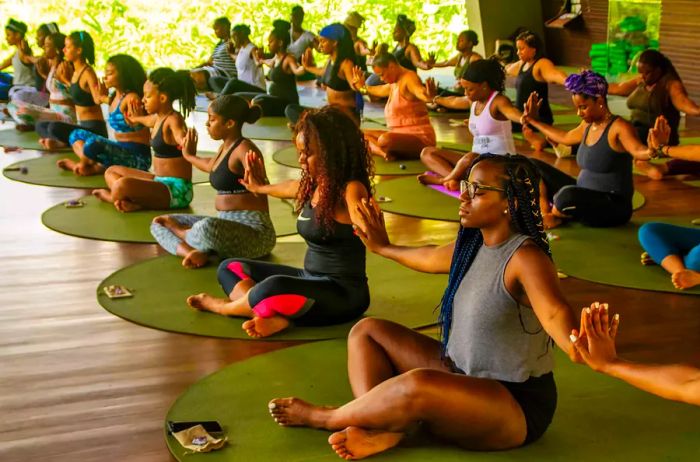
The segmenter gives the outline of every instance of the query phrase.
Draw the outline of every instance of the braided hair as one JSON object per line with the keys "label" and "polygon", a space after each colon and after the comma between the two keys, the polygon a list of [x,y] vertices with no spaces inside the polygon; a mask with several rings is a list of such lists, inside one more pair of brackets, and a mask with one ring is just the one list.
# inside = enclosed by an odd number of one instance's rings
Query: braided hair
{"label": "braided hair", "polygon": [[[551,253],[545,231],[539,206],[539,187],[540,175],[534,164],[523,155],[505,155],[483,154],[472,163],[471,170],[478,162],[485,161],[501,167],[504,175],[501,187],[505,190],[503,194],[507,197],[512,229],[517,233],[527,235],[551,258]],[[445,356],[452,323],[454,297],[464,277],[467,273],[483,243],[483,237],[479,228],[459,228],[449,274],[448,284],[441,300],[439,318],[443,358]]]}
{"label": "braided hair", "polygon": [[319,223],[327,232],[332,231],[335,224],[334,214],[339,204],[343,203],[346,185],[352,181],[360,181],[371,195],[373,190],[370,179],[374,173],[373,159],[366,140],[357,124],[345,110],[336,106],[330,105],[317,109],[306,109],[294,127],[294,138],[298,133],[302,133],[306,144],[310,144],[314,138],[318,140],[318,175],[323,181],[314,180],[306,170],[302,170],[301,180],[296,199],[297,212],[311,199],[315,189],[319,187],[319,202],[316,207]]}
{"label": "braided hair", "polygon": [[166,94],[171,103],[177,100],[180,100],[180,113],[186,118],[190,112],[194,110],[195,106],[196,89],[188,71],[183,70],[175,71],[169,68],[158,68],[151,72],[148,77],[149,81],[158,87],[158,91]]}

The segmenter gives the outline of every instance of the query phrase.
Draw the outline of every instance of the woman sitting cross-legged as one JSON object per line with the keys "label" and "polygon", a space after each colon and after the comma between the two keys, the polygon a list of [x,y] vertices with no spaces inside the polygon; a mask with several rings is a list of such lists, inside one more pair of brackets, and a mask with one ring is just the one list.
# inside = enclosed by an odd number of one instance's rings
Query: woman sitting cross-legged
{"label": "woman sitting cross-legged", "polygon": [[[154,153],[154,174],[147,171],[151,161],[150,148],[146,145],[148,163],[139,168],[134,168],[122,165],[113,165],[106,170],[105,179],[108,189],[93,190],[93,195],[104,201],[112,203],[120,212],[130,212],[142,209],[175,209],[187,207],[193,198],[192,177],[192,167],[183,157],[181,148],[186,132],[185,117],[195,108],[195,87],[187,71],[174,71],[168,68],[158,68],[152,72],[143,85],[143,98],[144,108],[149,115],[138,115],[143,111],[137,102],[132,103],[121,123],[127,127],[134,125],[144,128],[148,137],[148,130],[143,127],[151,128],[150,146]],[[181,113],[173,109],[173,102],[179,100]]]}
{"label": "woman sitting cross-legged", "polygon": [[365,269],[365,247],[353,231],[352,223],[357,221],[357,206],[371,194],[372,159],[363,136],[353,119],[341,108],[327,106],[320,109],[311,109],[304,112],[295,127],[295,140],[302,172],[301,179],[271,185],[266,182],[260,156],[248,153],[245,176],[241,183],[253,193],[283,198],[296,198],[298,212],[297,229],[308,245],[303,269],[247,259],[229,259],[220,264],[218,274],[219,281],[228,297],[223,299],[204,294],[189,297],[188,302],[192,307],[223,315],[253,318],[242,325],[251,337],[266,337],[289,327],[292,321],[299,325],[315,326],[345,323],[362,315],[369,306],[369,291]]}
{"label": "woman sitting cross-legged", "polygon": [[556,408],[557,396],[553,373],[553,341],[574,360],[580,361],[568,336],[576,332],[574,315],[562,294],[537,205],[539,177],[533,165],[523,157],[483,155],[475,161],[467,180],[462,180],[459,212],[461,225],[456,241],[446,245],[412,248],[390,244],[377,204],[362,202],[357,232],[370,250],[418,271],[450,274],[439,317],[442,332],[440,341],[395,323],[370,317],[356,324],[348,337],[348,366],[350,383],[355,399],[339,407],[315,406],[296,398],[273,399],[268,406],[273,417],[282,426],[306,426],[333,431],[328,441],[342,459],[360,459],[395,446],[421,424],[436,437],[471,450],[504,450],[526,445],[540,438],[550,424]]}
{"label": "woman sitting cross-legged", "polygon": [[[231,95],[222,95],[209,104],[206,127],[212,139],[223,141],[217,156],[210,158],[197,157],[198,135],[192,127],[185,136],[182,156],[186,162],[209,174],[209,182],[217,191],[215,206],[218,212],[217,218],[188,214],[173,214],[156,217],[151,225],[151,233],[162,247],[170,253],[184,257],[182,263],[185,268],[199,268],[207,263],[211,252],[222,258],[238,257],[257,258],[269,254],[276,242],[275,230],[270,218],[267,196],[252,194],[238,181],[243,178],[245,158],[248,152],[261,153],[256,145],[242,136],[243,124],[256,122],[262,114],[258,106],[251,106],[242,98]],[[260,163],[261,175],[265,176],[264,164]]]}

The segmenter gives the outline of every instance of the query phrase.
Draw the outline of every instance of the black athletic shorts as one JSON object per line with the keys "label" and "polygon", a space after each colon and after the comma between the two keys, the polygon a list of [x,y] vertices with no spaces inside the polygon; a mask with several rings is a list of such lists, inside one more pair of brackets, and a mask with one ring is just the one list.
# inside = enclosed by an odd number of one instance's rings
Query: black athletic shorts
{"label": "black athletic shorts", "polygon": [[526,422],[527,434],[523,445],[529,444],[540,438],[544,433],[550,424],[553,418],[557,403],[557,391],[552,371],[539,377],[531,377],[523,383],[500,381],[498,382],[505,386],[520,406],[524,414]]}

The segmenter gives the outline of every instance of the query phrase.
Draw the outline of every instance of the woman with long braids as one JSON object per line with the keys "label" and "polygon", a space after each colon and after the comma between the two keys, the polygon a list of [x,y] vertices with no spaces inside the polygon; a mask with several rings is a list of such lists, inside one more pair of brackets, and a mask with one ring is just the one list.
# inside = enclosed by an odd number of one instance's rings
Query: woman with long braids
{"label": "woman with long braids", "polygon": [[319,109],[310,109],[304,112],[295,127],[295,140],[302,169],[301,179],[275,184],[267,184],[260,156],[252,152],[247,154],[245,176],[241,182],[250,192],[282,198],[296,198],[298,212],[297,229],[308,245],[303,269],[246,259],[231,259],[223,261],[219,267],[218,279],[228,297],[223,299],[204,294],[189,297],[188,302],[192,307],[223,315],[251,318],[242,325],[250,337],[266,337],[286,329],[292,323],[310,326],[343,323],[359,317],[369,306],[369,293],[365,268],[365,248],[351,226],[357,222],[359,201],[368,199],[372,192],[371,179],[373,165],[368,146],[358,126],[343,110],[332,105]]}
{"label": "woman with long braids", "polygon": [[607,101],[608,85],[604,77],[594,72],[586,70],[579,74],[573,74],[566,78],[565,87],[572,95],[572,100],[582,121],[577,127],[569,131],[562,130],[542,122],[531,116],[537,110],[538,97],[533,93],[528,102],[521,122],[530,124],[554,142],[569,145],[580,144],[577,155],[577,163],[582,168],[578,178],[573,178],[544,162],[537,161],[546,189],[541,196],[541,206],[547,229],[554,227],[569,219],[577,220],[588,226],[601,227],[619,226],[628,222],[633,212],[632,199],[634,191],[632,165],[633,159],[648,160],[663,155],[662,149],[649,148],[640,141],[632,124],[610,112]]}
{"label": "woman with long braids", "polygon": [[90,34],[84,31],[75,31],[66,37],[63,52],[66,61],[72,65],[72,74],[69,66],[58,67],[55,77],[64,84],[69,86],[69,93],[75,106],[78,124],[74,125],[63,122],[51,121],[46,122],[42,121],[37,123],[36,130],[40,138],[39,143],[48,150],[52,150],[67,146],[71,144],[69,137],[75,129],[81,128],[106,138],[108,134],[103,114],[100,105],[102,97],[99,81],[93,67],[95,60],[95,53],[94,42]]}
{"label": "woman with long braids", "polygon": [[[327,104],[343,108],[356,119],[359,125],[363,104],[362,95],[355,91],[353,83],[353,69],[357,61],[350,33],[345,26],[339,23],[334,23],[323,28],[319,34],[319,50],[330,57],[323,69],[313,66],[306,55],[302,56],[302,62],[304,69],[320,78],[320,82],[326,90]],[[297,121],[301,113],[305,108],[297,104],[289,104],[285,110],[286,117],[293,123]]]}
{"label": "woman with long braids", "polygon": [[[151,72],[143,85],[143,105],[148,115],[141,116],[141,106],[137,100],[133,101],[122,123],[131,126],[141,127],[146,132],[146,143],[150,142],[148,128],[151,128],[150,145],[146,144],[149,168],[151,161],[150,151],[152,147],[154,155],[154,174],[150,173],[147,168],[119,165],[112,166],[104,173],[108,189],[93,190],[93,195],[104,201],[112,203],[120,212],[129,212],[144,209],[177,209],[187,207],[193,198],[192,167],[183,157],[182,149],[187,131],[185,119],[195,106],[195,87],[187,71],[175,71],[169,68],[158,68]],[[174,110],[173,104],[177,100],[180,104],[180,112]]]}
{"label": "woman with long braids", "polygon": [[467,180],[462,180],[459,213],[461,226],[456,241],[442,246],[407,247],[390,244],[381,213],[374,202],[362,201],[357,232],[370,250],[420,272],[449,273],[449,282],[442,299],[440,313],[441,341],[395,323],[375,318],[366,318],[355,325],[348,338],[348,366],[350,383],[355,399],[340,407],[319,407],[295,398],[274,399],[268,404],[272,416],[281,426],[309,426],[334,432],[327,441],[342,459],[360,459],[395,446],[420,423],[437,437],[471,450],[505,450],[535,442],[547,430],[556,409],[557,395],[553,372],[553,341],[574,360],[579,361],[569,337],[575,330],[575,317],[560,289],[537,202],[539,177],[534,166],[521,155],[483,155],[473,164]]}

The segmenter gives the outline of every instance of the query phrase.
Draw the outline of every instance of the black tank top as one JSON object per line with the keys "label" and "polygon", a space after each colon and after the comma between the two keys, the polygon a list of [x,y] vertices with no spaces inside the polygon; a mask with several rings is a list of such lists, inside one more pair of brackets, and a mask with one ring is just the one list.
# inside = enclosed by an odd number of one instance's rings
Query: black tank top
{"label": "black tank top", "polygon": [[366,280],[365,264],[366,260],[366,248],[359,238],[354,234],[352,225],[335,222],[332,230],[327,230],[320,224],[314,208],[307,202],[303,207],[297,219],[297,230],[307,243],[308,249],[305,256],[304,269],[311,274],[350,279]]}
{"label": "black tank top", "polygon": [[268,77],[271,82],[269,89],[269,94],[285,100],[291,103],[299,103],[299,98],[297,90],[295,76],[284,72],[283,65],[284,57],[269,71]]}
{"label": "black tank top", "polygon": [[[336,91],[351,91],[350,85],[347,81],[340,78],[338,74],[333,72],[334,64],[330,59],[326,65],[324,74],[321,80],[321,82],[330,88]],[[338,71],[340,68],[338,66]]]}
{"label": "black tank top", "polygon": [[586,144],[591,125],[586,128],[577,155],[577,163],[582,168],[577,180],[577,186],[602,192],[618,194],[630,199],[630,207],[632,196],[634,192],[632,166],[633,159],[629,153],[621,153],[612,149],[608,141],[608,134],[611,127],[618,117],[614,116],[603,132],[599,140],[590,147]]}
{"label": "black tank top", "polygon": [[181,148],[166,143],[163,137],[163,127],[169,115],[164,118],[154,136],[150,139],[150,144],[154,152],[155,157],[160,158],[173,158],[182,157],[182,153]]}
{"label": "black tank top", "polygon": [[400,65],[405,68],[413,71],[417,70],[410,58],[406,56],[405,50],[406,49],[398,45],[397,45],[392,52],[395,57]]}
{"label": "black tank top", "polygon": [[539,58],[526,70],[524,70],[525,64],[522,65],[516,79],[516,107],[522,111],[532,91],[537,92],[542,101],[539,111],[539,120],[550,125],[553,123],[553,114],[548,101],[548,86],[547,82],[540,82],[536,80],[533,74],[533,70]]}
{"label": "black tank top", "polygon": [[80,86],[80,79],[87,68],[87,64],[79,74],[76,82],[72,82],[69,88],[69,93],[73,101],[76,106],[85,107],[89,107],[96,106],[96,104],[91,93],[83,90]]}
{"label": "black tank top", "polygon": [[222,195],[239,194],[248,193],[248,190],[238,181],[244,177],[230,170],[228,164],[230,156],[235,149],[246,139],[240,137],[231,147],[221,160],[215,169],[210,172],[209,179],[211,186],[217,190],[217,194]]}

